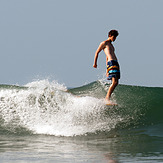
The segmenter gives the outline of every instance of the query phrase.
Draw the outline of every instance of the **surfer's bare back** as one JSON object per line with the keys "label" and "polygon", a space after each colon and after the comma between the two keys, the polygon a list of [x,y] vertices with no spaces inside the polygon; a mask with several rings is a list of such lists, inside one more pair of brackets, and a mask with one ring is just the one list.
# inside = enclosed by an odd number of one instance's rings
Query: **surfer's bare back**
{"label": "surfer's bare back", "polygon": [[108,80],[112,80],[112,84],[110,86],[105,99],[107,104],[111,104],[110,97],[111,99],[111,95],[118,84],[118,80],[120,79],[120,68],[118,63],[117,58],[115,54],[115,50],[113,45],[112,42],[114,42],[119,34],[117,30],[111,30],[108,34],[108,39],[105,41],[101,42],[98,48],[95,53],[94,63],[93,67],[96,68],[97,68],[97,64],[98,54],[103,50],[105,52],[106,56],[106,58],[107,71],[106,75]]}

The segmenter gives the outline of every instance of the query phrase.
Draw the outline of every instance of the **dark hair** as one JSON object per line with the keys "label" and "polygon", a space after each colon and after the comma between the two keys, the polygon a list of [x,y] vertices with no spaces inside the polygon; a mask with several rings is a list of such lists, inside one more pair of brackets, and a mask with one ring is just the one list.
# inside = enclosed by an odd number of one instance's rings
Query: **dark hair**
{"label": "dark hair", "polygon": [[111,30],[108,34],[108,38],[109,36],[113,36],[117,37],[119,34],[117,30]]}

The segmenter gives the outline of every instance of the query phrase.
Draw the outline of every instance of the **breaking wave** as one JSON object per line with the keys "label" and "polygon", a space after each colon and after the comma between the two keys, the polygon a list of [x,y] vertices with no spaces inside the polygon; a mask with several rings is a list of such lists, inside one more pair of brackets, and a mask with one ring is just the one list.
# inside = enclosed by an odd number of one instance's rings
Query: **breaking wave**
{"label": "breaking wave", "polygon": [[144,125],[159,124],[163,123],[162,116],[162,110],[163,88],[154,88],[133,86],[119,85],[116,89],[113,95],[113,100],[118,103],[118,106],[106,106],[103,100],[106,94],[106,92],[109,86],[106,82],[98,81],[77,88],[67,89],[65,85],[60,84],[55,81],[51,82],[47,80],[41,80],[29,83],[23,87],[7,85],[0,85],[0,134],[5,134],[9,133],[16,134],[45,134],[59,136],[66,136],[85,135],[89,133],[97,134],[99,132],[108,132],[114,129],[134,127],[138,127]]}

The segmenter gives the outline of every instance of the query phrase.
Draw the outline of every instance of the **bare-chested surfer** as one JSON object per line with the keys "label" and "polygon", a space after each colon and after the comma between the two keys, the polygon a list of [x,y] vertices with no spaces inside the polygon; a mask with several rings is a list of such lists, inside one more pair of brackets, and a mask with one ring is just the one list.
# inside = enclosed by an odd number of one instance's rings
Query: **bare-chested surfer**
{"label": "bare-chested surfer", "polygon": [[110,86],[105,99],[106,100],[106,104],[112,104],[110,100],[112,94],[115,88],[118,84],[118,80],[120,79],[120,68],[118,63],[117,58],[115,54],[115,50],[113,45],[112,42],[114,42],[119,33],[118,32],[117,30],[111,30],[108,34],[108,39],[105,41],[101,42],[98,48],[95,53],[94,63],[93,67],[96,68],[97,68],[97,64],[98,54],[103,50],[105,52],[106,56],[107,71],[106,75],[108,80],[112,80],[112,84]]}

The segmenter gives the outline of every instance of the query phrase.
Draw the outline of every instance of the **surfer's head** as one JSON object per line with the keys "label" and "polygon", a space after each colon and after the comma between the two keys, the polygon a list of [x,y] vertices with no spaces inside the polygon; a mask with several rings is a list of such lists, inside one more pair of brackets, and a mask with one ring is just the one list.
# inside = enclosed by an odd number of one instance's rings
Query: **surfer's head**
{"label": "surfer's head", "polygon": [[113,42],[114,41],[115,41],[116,38],[119,34],[117,30],[112,30],[108,33],[108,37],[111,37]]}

